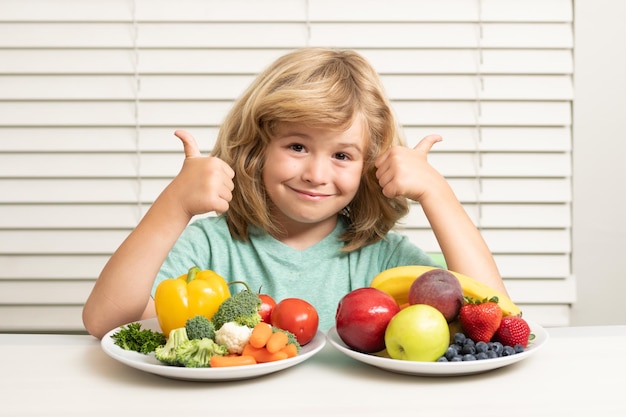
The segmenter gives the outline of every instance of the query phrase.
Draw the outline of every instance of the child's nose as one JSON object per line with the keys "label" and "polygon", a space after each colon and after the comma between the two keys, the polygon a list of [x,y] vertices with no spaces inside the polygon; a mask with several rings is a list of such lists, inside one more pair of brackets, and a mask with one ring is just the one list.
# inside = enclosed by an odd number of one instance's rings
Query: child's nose
{"label": "child's nose", "polygon": [[323,184],[327,182],[330,171],[329,163],[325,158],[317,157],[311,157],[307,162],[303,174],[303,179],[308,182],[316,184]]}

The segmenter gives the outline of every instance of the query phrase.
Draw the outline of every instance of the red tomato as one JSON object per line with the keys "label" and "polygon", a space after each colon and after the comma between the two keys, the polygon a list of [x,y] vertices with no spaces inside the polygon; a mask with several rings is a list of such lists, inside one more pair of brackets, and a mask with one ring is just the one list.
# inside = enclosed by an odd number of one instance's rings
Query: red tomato
{"label": "red tomato", "polygon": [[286,330],[294,334],[300,345],[304,345],[312,340],[317,331],[319,322],[319,317],[317,312],[313,305],[302,299],[296,298],[286,298],[277,303],[273,310],[271,317],[272,325],[281,329]]}
{"label": "red tomato", "polygon": [[260,308],[259,313],[263,322],[270,324],[272,324],[271,319],[271,315],[273,310],[277,303],[270,295],[266,294],[260,294],[259,297],[262,303]]}

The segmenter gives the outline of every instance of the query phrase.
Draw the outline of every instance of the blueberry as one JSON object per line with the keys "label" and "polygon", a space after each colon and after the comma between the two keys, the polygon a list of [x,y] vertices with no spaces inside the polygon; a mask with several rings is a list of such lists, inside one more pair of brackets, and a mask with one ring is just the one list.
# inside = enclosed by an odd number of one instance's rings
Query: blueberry
{"label": "blueberry", "polygon": [[438,358],[437,362],[448,362],[448,360],[445,356],[441,356],[443,357]]}
{"label": "blueberry", "polygon": [[492,350],[488,350],[486,353],[486,354],[489,359],[498,358],[499,356],[496,352]]}
{"label": "blueberry", "polygon": [[475,355],[477,360],[480,360],[489,359],[487,352],[479,352]]}
{"label": "blueberry", "polygon": [[463,357],[459,355],[458,355],[454,357],[453,357],[451,361],[452,362],[459,362],[463,361]]}
{"label": "blueberry", "polygon": [[502,356],[503,349],[503,345],[499,342],[493,342],[492,341],[490,349],[494,351],[498,356]]}
{"label": "blueberry", "polygon": [[516,353],[514,348],[510,346],[505,346],[503,349],[502,356],[511,356],[515,354]]}
{"label": "blueberry", "polygon": [[487,343],[482,341],[480,341],[475,344],[476,350],[477,353],[486,352],[489,350],[489,347]]}
{"label": "blueberry", "polygon": [[464,354],[462,358],[463,361],[472,361],[477,360],[476,356],[472,354]]}
{"label": "blueberry", "polygon": [[466,336],[462,333],[455,333],[453,339],[455,344],[457,344],[461,346],[463,345],[466,339]]}
{"label": "blueberry", "polygon": [[458,352],[456,348],[455,349],[454,345],[448,347],[444,355],[444,357],[448,360],[449,360],[458,354]]}
{"label": "blueberry", "polygon": [[476,353],[476,347],[472,344],[465,344],[462,348],[462,353],[465,354],[470,354],[472,355]]}
{"label": "blueberry", "polygon": [[517,344],[513,347],[514,349],[516,354],[519,353],[523,352],[525,350],[523,346],[521,344]]}
{"label": "blueberry", "polygon": [[470,339],[471,338],[466,338],[466,339],[463,344],[463,346],[475,346],[475,344],[474,340]]}

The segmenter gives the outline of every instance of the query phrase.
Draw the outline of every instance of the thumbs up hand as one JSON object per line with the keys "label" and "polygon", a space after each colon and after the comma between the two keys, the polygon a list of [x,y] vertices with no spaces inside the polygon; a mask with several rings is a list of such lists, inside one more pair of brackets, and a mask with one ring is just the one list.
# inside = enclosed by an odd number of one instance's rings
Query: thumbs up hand
{"label": "thumbs up hand", "polygon": [[428,191],[441,184],[442,176],[427,162],[427,156],[433,145],[443,139],[438,135],[427,135],[412,149],[401,146],[394,146],[379,156],[374,163],[377,169],[376,174],[384,195],[389,198],[401,196],[418,202]]}
{"label": "thumbs up hand", "polygon": [[168,187],[169,191],[174,194],[182,209],[190,216],[204,214],[213,211],[220,213],[228,211],[234,187],[233,179],[235,174],[232,168],[222,160],[216,157],[202,155],[195,139],[188,131],[178,130],[174,134],[182,141],[185,157],[181,170]]}

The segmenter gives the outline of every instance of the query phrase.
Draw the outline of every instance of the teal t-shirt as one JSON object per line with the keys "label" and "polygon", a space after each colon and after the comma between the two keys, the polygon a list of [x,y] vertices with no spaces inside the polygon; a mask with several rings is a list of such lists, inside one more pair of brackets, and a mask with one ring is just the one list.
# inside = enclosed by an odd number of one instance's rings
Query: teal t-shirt
{"label": "teal t-shirt", "polygon": [[[319,329],[325,331],[335,324],[335,313],[340,299],[351,290],[369,285],[372,279],[381,271],[400,265],[424,265],[439,266],[419,248],[410,242],[408,238],[395,232],[390,232],[385,239],[349,253],[341,252],[342,243],[338,238],[346,226],[340,220],[332,233],[312,247],[302,250],[293,249],[265,233],[250,234],[248,243],[231,238],[224,216],[200,218],[190,224],[183,232],[160,269],[153,286],[152,295],[160,282],[168,278],[175,278],[186,273],[191,266],[213,270],[228,281],[246,281],[252,290],[268,294],[278,301],[290,297],[301,298],[311,303],[316,309],[320,317]],[[231,291],[240,291],[244,287],[236,286]]]}

